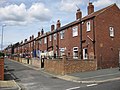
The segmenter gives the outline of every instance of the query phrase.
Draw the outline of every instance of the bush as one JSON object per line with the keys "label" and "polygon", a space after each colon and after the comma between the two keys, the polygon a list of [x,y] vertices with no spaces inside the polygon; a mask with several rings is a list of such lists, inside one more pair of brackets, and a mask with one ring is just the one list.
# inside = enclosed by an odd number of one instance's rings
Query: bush
{"label": "bush", "polygon": [[4,57],[4,53],[0,52],[0,57]]}

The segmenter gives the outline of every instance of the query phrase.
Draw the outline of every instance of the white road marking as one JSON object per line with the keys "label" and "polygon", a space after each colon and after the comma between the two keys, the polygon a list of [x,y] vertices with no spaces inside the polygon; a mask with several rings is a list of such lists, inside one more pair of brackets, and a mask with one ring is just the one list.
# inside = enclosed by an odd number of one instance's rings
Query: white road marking
{"label": "white road marking", "polygon": [[86,86],[88,87],[95,86],[99,84],[90,84],[88,85]]}
{"label": "white road marking", "polygon": [[72,87],[74,88],[65,89],[68,90],[72,90],[80,88],[81,87]]}

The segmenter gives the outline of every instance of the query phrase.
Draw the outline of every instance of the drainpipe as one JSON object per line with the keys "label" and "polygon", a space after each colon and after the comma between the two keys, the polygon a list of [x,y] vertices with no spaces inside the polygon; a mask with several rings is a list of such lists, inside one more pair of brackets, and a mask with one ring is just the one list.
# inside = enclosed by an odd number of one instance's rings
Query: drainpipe
{"label": "drainpipe", "polygon": [[80,59],[83,59],[82,50],[82,22],[80,18]]}

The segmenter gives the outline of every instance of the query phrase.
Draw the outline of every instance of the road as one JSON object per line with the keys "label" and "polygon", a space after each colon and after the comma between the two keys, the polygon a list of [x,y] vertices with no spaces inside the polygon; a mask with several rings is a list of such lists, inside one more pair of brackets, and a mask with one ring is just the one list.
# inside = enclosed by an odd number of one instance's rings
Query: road
{"label": "road", "polygon": [[12,77],[22,89],[23,90],[120,90],[120,80],[118,81],[114,81],[103,83],[95,84],[97,83],[93,84],[92,83],[90,84],[84,84],[72,82],[59,79],[43,72],[43,70],[36,70],[28,67],[20,63],[6,59],[5,60],[5,66],[8,66],[8,71],[11,73]]}
{"label": "road", "polygon": [[[40,70],[35,70],[17,62],[8,60],[9,59],[5,59],[5,65],[8,66],[8,70],[9,70],[11,74],[12,72],[12,76],[20,87],[23,89],[21,90],[65,90],[69,88],[80,86],[81,86],[81,84],[67,81],[59,79],[44,73]],[[83,87],[86,84],[82,84]]]}
{"label": "road", "polygon": [[86,87],[80,87],[76,89],[73,90],[120,90],[120,80],[116,81],[108,82],[105,83],[97,84],[86,85]]}

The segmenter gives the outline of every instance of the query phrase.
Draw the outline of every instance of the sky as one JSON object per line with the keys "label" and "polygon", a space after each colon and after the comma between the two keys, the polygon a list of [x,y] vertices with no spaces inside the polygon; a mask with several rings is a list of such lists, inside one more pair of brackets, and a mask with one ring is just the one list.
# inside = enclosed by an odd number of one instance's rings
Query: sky
{"label": "sky", "polygon": [[20,42],[25,39],[29,39],[30,36],[34,35],[35,38],[40,30],[41,31],[42,27],[44,30],[44,32],[46,32],[50,31],[50,28],[52,24],[54,24],[56,25],[57,20],[59,20],[61,21],[61,25],[64,26],[64,25],[69,23],[75,21],[75,14],[78,8],[80,8],[82,12],[82,15],[83,17],[87,15],[87,6],[89,1],[92,2],[95,8],[95,11],[103,8],[114,3],[116,3],[120,9],[120,0],[0,0],[0,41],[1,43],[2,30],[2,26],[5,25],[3,28],[4,33],[3,44],[4,48],[11,44],[16,44],[14,43]]}

